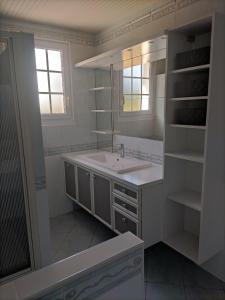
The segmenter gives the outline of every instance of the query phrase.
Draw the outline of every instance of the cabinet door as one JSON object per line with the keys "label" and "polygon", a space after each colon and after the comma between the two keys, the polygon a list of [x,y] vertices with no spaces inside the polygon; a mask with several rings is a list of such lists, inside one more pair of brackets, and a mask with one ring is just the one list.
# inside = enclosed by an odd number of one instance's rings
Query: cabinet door
{"label": "cabinet door", "polygon": [[93,180],[94,192],[94,200],[95,214],[109,224],[111,224],[111,208],[110,193],[111,195],[110,181],[107,179],[101,176],[94,174]]}
{"label": "cabinet door", "polygon": [[76,192],[75,175],[75,166],[73,164],[66,162],[64,162],[65,174],[65,179],[66,193],[73,198],[76,199]]}
{"label": "cabinet door", "polygon": [[78,195],[79,195],[78,199],[81,204],[91,211],[91,199],[90,180],[90,172],[87,170],[80,167],[77,168],[78,180]]}

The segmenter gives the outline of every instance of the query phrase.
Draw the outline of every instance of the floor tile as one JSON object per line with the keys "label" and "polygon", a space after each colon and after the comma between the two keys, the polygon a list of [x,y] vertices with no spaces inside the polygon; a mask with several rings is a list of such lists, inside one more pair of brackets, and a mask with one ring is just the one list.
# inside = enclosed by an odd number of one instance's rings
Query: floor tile
{"label": "floor tile", "polygon": [[55,218],[51,220],[51,233],[52,247],[54,259],[56,261],[63,259],[70,256],[87,249],[90,247],[105,241],[117,235],[112,232],[112,231],[92,216],[83,210],[79,209],[71,213],[60,216]]}
{"label": "floor tile", "polygon": [[57,251],[58,249],[62,247],[63,243],[64,242],[66,238],[69,233],[61,232],[55,232],[53,229],[51,232],[51,241],[52,249],[53,251]]}
{"label": "floor tile", "polygon": [[[224,300],[225,298],[225,293],[223,290],[207,289],[197,288],[189,287],[185,287],[185,291],[186,297],[187,300]],[[153,298],[152,300],[154,300]]]}
{"label": "floor tile", "polygon": [[179,285],[183,285],[183,257],[168,247],[161,244],[149,249],[145,253],[145,280],[154,284]]}
{"label": "floor tile", "polygon": [[186,286],[210,289],[223,289],[224,284],[223,282],[212,275],[195,264],[188,260],[187,260],[185,264],[184,265],[184,285]]}
{"label": "floor tile", "polygon": [[184,287],[180,286],[169,285],[155,284],[147,284],[146,289],[146,300],[186,300],[185,294]]}
{"label": "floor tile", "polygon": [[71,231],[74,227],[76,224],[76,219],[74,214],[73,213],[69,213],[51,219],[50,222],[50,227],[51,231],[59,233],[67,233]]}

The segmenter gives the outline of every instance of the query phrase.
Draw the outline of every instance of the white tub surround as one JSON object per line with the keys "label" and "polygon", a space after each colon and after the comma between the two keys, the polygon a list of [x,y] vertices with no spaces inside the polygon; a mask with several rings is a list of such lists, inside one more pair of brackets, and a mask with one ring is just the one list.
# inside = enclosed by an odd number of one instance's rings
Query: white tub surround
{"label": "white tub surround", "polygon": [[[161,240],[161,207],[163,195],[162,180],[162,166],[147,162],[145,168],[121,174],[104,167],[89,158],[94,155],[104,155],[106,152],[96,151],[89,151],[85,152],[64,154],[63,156],[65,172],[65,192],[68,197],[118,234],[130,231],[145,241],[145,249]],[[140,160],[141,163],[145,162]]]}
{"label": "white tub surround", "polygon": [[88,249],[87,250],[20,278],[0,287],[0,298],[6,300],[10,300],[14,299],[18,300],[39,299],[82,299],[86,298],[105,299],[120,299],[129,300],[144,299],[144,248],[141,240],[130,233],[126,233]]}

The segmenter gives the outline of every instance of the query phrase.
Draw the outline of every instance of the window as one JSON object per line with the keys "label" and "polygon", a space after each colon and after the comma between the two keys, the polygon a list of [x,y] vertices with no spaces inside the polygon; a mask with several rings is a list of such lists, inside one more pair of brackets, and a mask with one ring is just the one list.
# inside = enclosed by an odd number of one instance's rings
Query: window
{"label": "window", "polygon": [[150,80],[149,76],[150,70],[150,62],[142,62],[142,56],[124,61],[123,64],[122,78],[123,86],[123,112],[143,112],[141,111],[150,112],[149,93],[149,84]]}
{"label": "window", "polygon": [[53,119],[57,118],[68,117],[71,113],[70,101],[69,100],[71,95],[70,74],[69,69],[68,48],[65,43],[50,42],[44,41],[37,41],[35,49],[36,67],[38,88],[40,111],[43,119]]}

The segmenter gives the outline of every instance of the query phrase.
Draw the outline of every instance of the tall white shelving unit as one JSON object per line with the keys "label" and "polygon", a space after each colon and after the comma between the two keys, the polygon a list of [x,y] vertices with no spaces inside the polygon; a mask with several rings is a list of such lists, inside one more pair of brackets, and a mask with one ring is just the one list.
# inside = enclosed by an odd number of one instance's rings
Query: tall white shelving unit
{"label": "tall white shelving unit", "polygon": [[[225,102],[225,16],[216,14],[169,31],[168,36],[167,89],[165,113],[165,140],[164,173],[165,191],[163,241],[170,246],[196,263],[201,264],[213,256],[224,248],[225,208]],[[176,68],[176,54],[206,46],[210,46],[210,58],[208,63],[179,69]],[[177,122],[176,118],[177,110],[180,109],[184,110],[200,104],[207,108],[206,119],[206,124],[194,125]],[[196,94],[187,95],[185,88],[177,94],[178,82],[186,82],[187,86],[191,79],[195,78],[196,74],[208,75],[208,93],[200,95]]]}

